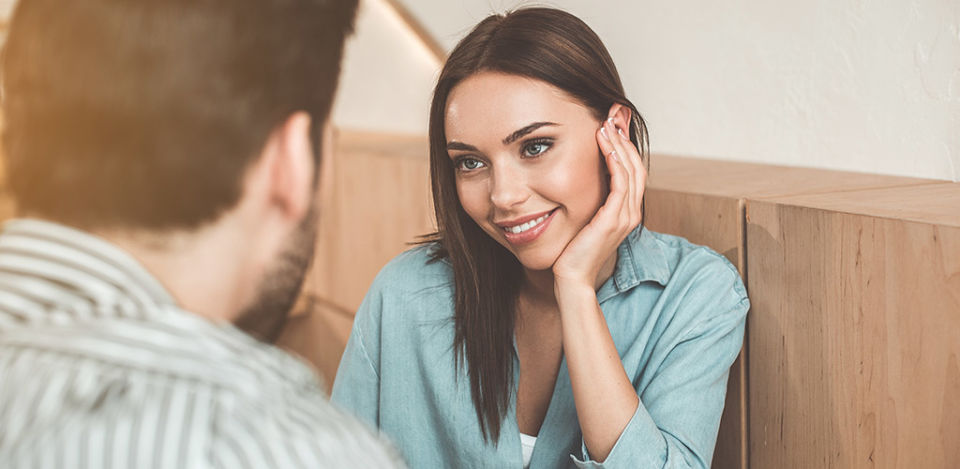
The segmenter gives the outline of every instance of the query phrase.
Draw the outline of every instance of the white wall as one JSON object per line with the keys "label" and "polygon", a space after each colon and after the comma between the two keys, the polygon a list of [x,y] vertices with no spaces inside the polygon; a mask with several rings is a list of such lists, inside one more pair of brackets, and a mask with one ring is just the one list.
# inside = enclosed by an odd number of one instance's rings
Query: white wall
{"label": "white wall", "polygon": [[[648,120],[654,152],[757,162],[840,169],[960,181],[960,0],[733,0],[721,2],[706,0],[555,0],[535,3],[561,7],[580,16],[600,34],[617,63],[629,95]],[[342,127],[401,133],[425,133],[430,95],[440,64],[384,0],[363,0],[355,34],[348,45],[340,92],[332,117]],[[535,2],[511,0],[395,0],[405,7],[448,50],[485,15]],[[0,17],[6,18],[15,0],[0,0]]]}
{"label": "white wall", "polygon": [[392,7],[383,0],[361,0],[354,35],[348,40],[337,99],[332,113],[335,124],[346,128],[412,134],[426,134],[428,109],[433,84],[439,73],[441,62],[410,29]]}
{"label": "white wall", "polygon": [[[960,181],[960,3],[956,0],[809,0],[661,1],[639,0],[556,0],[547,3],[573,12],[590,24],[606,43],[619,68],[629,95],[649,122],[654,152],[780,164],[840,169]],[[391,89],[403,91],[404,101],[393,105],[378,92],[350,92],[342,96],[337,116],[344,125],[398,132],[426,132],[426,109],[435,72],[414,48],[404,50],[400,42],[384,38],[385,30],[368,31],[362,14],[356,43],[368,41],[364,35],[378,34],[377,43],[348,51],[347,72],[358,62],[377,63],[392,77]],[[502,0],[399,0],[448,50],[477,22],[492,11],[505,11],[519,2]],[[375,74],[352,74],[344,87],[361,90],[382,88],[382,77]],[[367,109],[379,105],[388,111],[359,118],[343,119],[349,108]]]}

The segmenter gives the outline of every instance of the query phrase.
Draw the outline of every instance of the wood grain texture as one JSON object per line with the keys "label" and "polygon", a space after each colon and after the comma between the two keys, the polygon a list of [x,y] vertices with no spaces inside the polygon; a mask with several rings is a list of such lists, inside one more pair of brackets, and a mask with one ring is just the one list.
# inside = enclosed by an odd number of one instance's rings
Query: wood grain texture
{"label": "wood grain texture", "polygon": [[332,386],[338,364],[352,327],[353,316],[375,275],[389,260],[410,247],[409,243],[434,229],[430,199],[425,138],[344,131],[336,131],[328,138],[319,197],[320,217],[315,259],[305,280],[302,293],[278,343],[308,360],[326,379],[327,387]]}
{"label": "wood grain texture", "polygon": [[916,185],[814,194],[800,194],[787,197],[767,198],[785,204],[803,206],[838,212],[912,221],[949,226],[960,226],[960,183],[938,182]]}
{"label": "wood grain texture", "polygon": [[350,132],[340,132],[336,139],[330,188],[321,208],[321,217],[315,264],[304,290],[335,304],[343,310],[354,311],[358,308],[371,282],[382,267],[391,259],[408,248],[420,236],[435,230],[431,206],[426,142],[424,138]]}
{"label": "wood grain texture", "polygon": [[337,369],[352,328],[353,318],[351,314],[346,314],[341,310],[327,303],[319,302],[311,302],[308,309],[290,319],[277,343],[288,351],[300,356],[313,366],[320,376],[327,391],[331,390]]}
{"label": "wood grain texture", "polygon": [[[652,157],[652,165],[647,191],[647,224],[653,230],[682,236],[697,244],[706,245],[721,253],[736,265],[745,279],[752,275],[746,259],[744,217],[745,199],[779,198],[794,195],[811,196],[874,189],[938,185],[939,181],[803,168],[798,168],[661,155]],[[750,427],[747,377],[750,360],[750,343],[751,327],[748,322],[744,349],[731,370],[727,399],[712,467],[724,469],[749,467],[748,448]]]}
{"label": "wood grain texture", "polygon": [[[7,176],[4,167],[4,159],[1,151],[0,153],[0,223],[1,223],[14,216],[15,209],[14,202],[9,192],[6,178]],[[0,127],[2,127],[2,119],[0,119]]]}
{"label": "wood grain texture", "polygon": [[649,187],[702,194],[738,198],[760,198],[798,194],[830,193],[879,187],[883,188],[912,185],[942,183],[942,181],[839,171],[735,162],[662,155],[654,155],[651,164]]}
{"label": "wood grain texture", "polygon": [[[766,201],[748,201],[747,252],[752,309],[748,318],[750,359],[749,376],[750,468],[960,468],[960,231],[960,227],[908,221]],[[860,201],[864,198],[850,194],[844,196]]]}

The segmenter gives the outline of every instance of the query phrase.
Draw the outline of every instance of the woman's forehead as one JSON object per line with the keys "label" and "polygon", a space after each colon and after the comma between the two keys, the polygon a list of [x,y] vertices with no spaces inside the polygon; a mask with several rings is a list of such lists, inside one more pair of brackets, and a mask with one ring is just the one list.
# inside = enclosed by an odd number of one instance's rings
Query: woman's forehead
{"label": "woman's forehead", "polygon": [[561,90],[543,81],[521,76],[494,72],[481,72],[465,79],[452,89],[447,101],[445,124],[447,139],[465,140],[469,139],[502,138],[514,131],[533,122],[554,122],[561,125],[593,119],[590,110]]}

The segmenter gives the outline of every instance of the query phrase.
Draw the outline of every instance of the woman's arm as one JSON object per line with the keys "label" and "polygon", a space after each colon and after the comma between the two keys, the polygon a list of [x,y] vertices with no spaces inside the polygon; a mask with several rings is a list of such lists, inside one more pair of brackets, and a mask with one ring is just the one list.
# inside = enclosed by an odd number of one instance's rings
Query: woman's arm
{"label": "woman's arm", "polygon": [[[736,273],[708,267],[696,282],[701,285],[692,296],[714,296],[708,300],[693,298],[682,302],[677,308],[684,310],[666,314],[704,318],[681,335],[662,339],[647,363],[641,388],[634,391],[640,402],[616,438],[611,449],[601,458],[588,440],[584,417],[588,409],[580,405],[576,385],[592,386],[588,380],[573,385],[584,436],[583,460],[574,460],[578,466],[584,468],[709,468],[722,412],[729,368],[741,349],[746,314],[749,304],[743,292],[735,287]],[[610,385],[596,382],[595,389],[600,397],[590,397],[598,409],[613,398],[598,389]],[[705,277],[722,278],[723,282],[702,281]],[[575,383],[572,366],[570,366],[571,380]]]}
{"label": "woman's arm", "polygon": [[610,173],[610,192],[606,201],[588,225],[569,243],[554,266],[554,292],[560,309],[564,351],[569,369],[578,416],[586,445],[594,459],[600,461],[605,459],[639,406],[639,399],[623,367],[597,300],[595,288],[600,276],[609,275],[610,263],[620,243],[640,223],[646,172],[637,150],[618,128],[625,128],[630,119],[630,109],[615,104],[598,133],[597,139]]}
{"label": "woman's arm", "polygon": [[601,462],[605,460],[639,406],[639,398],[626,373],[601,311],[592,285],[564,285],[556,287],[561,313],[564,352],[566,357],[576,407],[585,445],[592,459]]}
{"label": "woman's arm", "polygon": [[554,266],[554,292],[560,308],[564,347],[587,461],[576,461],[580,467],[709,467],[722,407],[729,367],[742,346],[744,321],[748,303],[737,273],[721,259],[706,260],[687,281],[692,285],[676,308],[687,317],[699,318],[682,335],[664,343],[651,359],[649,377],[642,393],[634,387],[625,371],[596,297],[597,283],[609,275],[609,259],[629,232],[639,225],[646,173],[637,150],[615,127],[625,128],[630,116],[615,105],[597,140],[611,172],[611,194],[593,219],[568,245]]}

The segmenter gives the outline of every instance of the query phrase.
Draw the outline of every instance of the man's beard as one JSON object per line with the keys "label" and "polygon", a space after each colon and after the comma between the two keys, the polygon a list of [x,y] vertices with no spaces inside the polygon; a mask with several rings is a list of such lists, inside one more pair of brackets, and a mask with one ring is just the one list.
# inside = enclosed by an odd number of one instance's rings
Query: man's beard
{"label": "man's beard", "polygon": [[259,286],[258,293],[250,306],[243,311],[234,325],[263,342],[273,343],[279,338],[291,310],[296,302],[314,254],[317,230],[317,210],[313,204],[304,219],[291,235],[290,242],[267,271]]}

